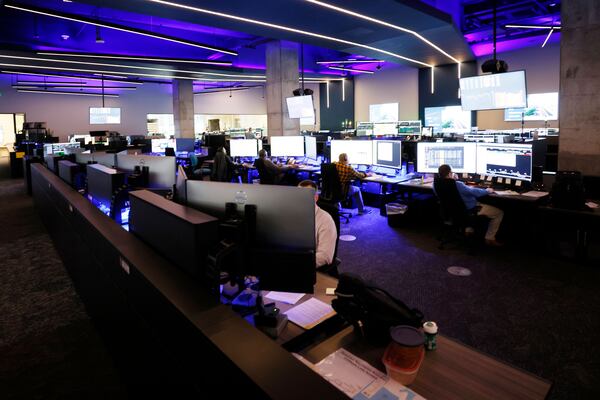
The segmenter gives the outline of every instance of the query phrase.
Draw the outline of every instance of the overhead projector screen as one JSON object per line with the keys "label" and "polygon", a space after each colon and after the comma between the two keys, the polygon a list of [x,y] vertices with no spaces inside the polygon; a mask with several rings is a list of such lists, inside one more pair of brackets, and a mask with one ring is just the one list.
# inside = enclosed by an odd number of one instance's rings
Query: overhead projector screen
{"label": "overhead projector screen", "polygon": [[470,77],[460,79],[460,89],[462,110],[469,111],[498,109],[515,108],[527,107],[527,97],[525,71],[510,72]]}

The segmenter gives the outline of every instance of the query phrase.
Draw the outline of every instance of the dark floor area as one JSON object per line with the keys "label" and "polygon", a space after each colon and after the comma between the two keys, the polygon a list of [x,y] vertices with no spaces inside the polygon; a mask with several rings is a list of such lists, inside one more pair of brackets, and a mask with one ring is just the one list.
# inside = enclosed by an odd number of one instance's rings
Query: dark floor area
{"label": "dark floor area", "polygon": [[126,391],[120,381],[111,359],[76,293],[69,277],[41,221],[35,211],[32,199],[24,193],[23,179],[13,180],[7,179],[7,157],[0,157],[0,219],[2,226],[0,230],[0,252],[2,259],[0,270],[0,396],[3,400],[16,399],[115,399],[126,398]]}
{"label": "dark floor area", "polygon": [[[342,224],[342,234],[355,235],[356,241],[340,242],[339,257],[342,261],[339,271],[356,273],[372,281],[412,307],[417,307],[425,313],[426,319],[436,321],[441,333],[551,381],[554,385],[549,399],[600,399],[600,345],[596,342],[600,328],[600,266],[583,266],[570,262],[546,257],[534,248],[509,246],[499,249],[485,249],[472,256],[463,248],[438,250],[435,226],[402,228],[392,228],[387,225],[387,219],[375,211],[370,214],[352,217],[349,224]],[[446,270],[451,266],[469,267],[473,275],[463,277],[450,275]]]}

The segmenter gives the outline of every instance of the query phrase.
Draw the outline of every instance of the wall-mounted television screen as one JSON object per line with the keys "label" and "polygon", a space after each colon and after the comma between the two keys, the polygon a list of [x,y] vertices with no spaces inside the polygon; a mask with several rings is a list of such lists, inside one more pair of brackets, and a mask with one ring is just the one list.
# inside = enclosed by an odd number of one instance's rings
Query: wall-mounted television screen
{"label": "wall-mounted television screen", "polygon": [[558,92],[552,92],[546,93],[529,94],[527,97],[527,107],[523,108],[511,108],[505,109],[504,121],[520,121],[523,119],[526,121],[539,121],[558,120],[559,100]]}
{"label": "wall-mounted television screen", "polygon": [[508,72],[463,78],[460,79],[460,92],[462,109],[468,111],[511,108],[523,107],[527,107],[527,95],[525,71]]}
{"label": "wall-mounted television screen", "polygon": [[398,103],[385,103],[383,104],[371,104],[369,107],[369,122],[394,122],[398,121],[399,105]]}
{"label": "wall-mounted television screen", "polygon": [[90,107],[89,116],[90,124],[121,124],[121,108],[95,107]]}
{"label": "wall-mounted television screen", "polygon": [[290,97],[286,98],[287,106],[288,108],[289,118],[314,118],[314,108],[313,104],[312,95],[306,95],[304,96],[298,96]]}
{"label": "wall-mounted television screen", "polygon": [[424,111],[425,126],[433,127],[433,133],[468,133],[471,129],[471,112],[462,110],[460,106],[447,106],[445,107],[426,107]]}

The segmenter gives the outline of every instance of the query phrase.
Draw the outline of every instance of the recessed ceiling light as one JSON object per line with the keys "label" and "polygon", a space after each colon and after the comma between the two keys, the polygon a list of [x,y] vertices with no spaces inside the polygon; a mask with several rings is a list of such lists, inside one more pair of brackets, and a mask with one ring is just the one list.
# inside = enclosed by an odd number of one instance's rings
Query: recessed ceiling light
{"label": "recessed ceiling light", "polygon": [[184,9],[197,12],[226,18],[272,28],[286,31],[308,36],[324,39],[336,42],[359,47],[374,51],[421,65],[428,67],[432,67],[429,64],[382,49],[338,38],[320,34],[286,26],[238,16],[197,7],[190,6],[162,0],[146,0],[148,1],[165,5]]}
{"label": "recessed ceiling light", "polygon": [[61,37],[63,40],[68,40],[70,37],[70,35],[66,34],[62,34]]}

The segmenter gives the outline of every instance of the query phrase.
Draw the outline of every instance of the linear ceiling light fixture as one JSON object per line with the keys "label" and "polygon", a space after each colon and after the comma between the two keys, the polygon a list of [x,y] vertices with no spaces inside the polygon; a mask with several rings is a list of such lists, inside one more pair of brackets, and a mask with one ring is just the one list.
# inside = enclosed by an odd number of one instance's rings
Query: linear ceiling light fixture
{"label": "linear ceiling light fixture", "polygon": [[81,86],[85,86],[87,82],[61,82],[55,81],[51,82],[43,81],[27,81],[17,80],[16,84],[19,85],[50,85]]}
{"label": "linear ceiling light fixture", "polygon": [[[98,81],[113,82],[141,85],[144,83],[130,80],[121,80],[107,79],[87,77],[82,76],[66,75],[47,73],[40,73],[24,71],[12,71],[2,70],[1,73],[15,75],[25,75],[45,77],[56,77],[66,79],[74,79],[83,80]],[[39,66],[32,66],[17,64],[0,64],[0,65],[7,66],[21,67],[32,68],[49,69],[58,70],[63,70],[66,68],[58,68]]]}
{"label": "linear ceiling light fixture", "polygon": [[[128,72],[128,75],[135,76],[150,77],[154,77],[166,79],[181,79],[199,81],[206,80],[204,81],[225,82],[264,82],[265,78],[261,80],[257,79],[220,79],[208,78],[196,76],[197,77],[181,76],[170,76],[155,74],[149,74]],[[90,69],[75,68],[57,67],[38,65],[15,64],[5,63],[0,63],[0,66],[11,67],[44,69],[76,72],[99,73],[109,73],[113,71],[94,70]],[[82,77],[76,79],[103,80],[100,78],[90,78]],[[19,74],[27,74],[23,72],[19,72]],[[111,80],[109,81],[119,82],[115,80]],[[43,76],[46,74],[37,74]],[[105,82],[110,80],[104,79]],[[61,76],[60,74],[55,76]],[[136,84],[142,84],[141,82]]]}
{"label": "linear ceiling light fixture", "polygon": [[365,70],[350,68],[334,66],[328,66],[329,69],[336,70],[352,72],[360,73],[373,74],[375,73],[373,71]]}
{"label": "linear ceiling light fixture", "polygon": [[116,90],[136,90],[136,87],[128,86],[88,86],[84,85],[80,86],[50,85],[43,84],[37,85],[33,85],[29,84],[25,85],[20,83],[11,86],[12,88],[19,89],[31,88],[36,89],[42,88],[61,89],[84,89],[97,90],[102,89],[109,90],[113,89]]}
{"label": "linear ceiling light fixture", "polygon": [[95,93],[77,92],[55,91],[38,90],[24,89],[20,89],[16,92],[25,93],[38,93],[42,94],[65,95],[85,96],[102,97],[120,97],[116,94],[105,94]]}
{"label": "linear ceiling light fixture", "polygon": [[353,59],[349,59],[349,60],[327,61],[317,61],[316,64],[324,65],[331,64],[349,64],[356,63],[354,64],[373,63],[383,63],[386,61],[384,60],[370,60],[372,59],[365,60]]}
{"label": "linear ceiling light fixture", "polygon": [[22,11],[63,19],[106,28],[135,34],[172,42],[189,46],[200,48],[230,55],[237,56],[237,52],[201,43],[159,34],[148,31],[111,23],[103,22],[75,14],[64,13],[49,9],[24,5],[19,5],[8,2],[3,4],[5,7]]}
{"label": "linear ceiling light fixture", "polygon": [[457,63],[460,61],[452,56],[436,45],[415,31],[374,18],[343,8],[317,0],[304,0],[306,1],[319,6],[327,8],[349,15],[372,22],[413,35],[431,47],[435,49],[452,60]]}
{"label": "linear ceiling light fixture", "polygon": [[59,56],[74,57],[89,58],[112,59],[122,60],[145,61],[167,62],[172,63],[200,64],[226,66],[231,66],[233,62],[225,61],[199,60],[175,58],[154,57],[138,56],[127,56],[110,54],[88,53],[57,52],[42,51],[38,51],[37,54],[42,55]]}
{"label": "linear ceiling light fixture", "polygon": [[208,90],[199,92],[195,92],[194,95],[208,94],[211,93],[229,92],[236,91],[243,91],[251,89],[250,87],[241,87],[237,88],[221,88],[217,90]]}
{"label": "linear ceiling light fixture", "polygon": [[550,37],[554,31],[554,29],[550,29],[550,32],[549,30],[548,34],[545,39],[541,47],[544,48],[546,44],[550,38]]}
{"label": "linear ceiling light fixture", "polygon": [[82,61],[66,60],[49,58],[31,57],[0,54],[0,58],[20,59],[34,61],[43,61],[60,63],[77,64],[97,66],[123,68],[140,69],[144,70],[168,72],[185,73],[214,76],[252,78],[266,78],[262,75],[245,75],[235,74],[217,73],[198,71],[185,70],[165,68],[149,67],[121,64],[117,64],[105,63]]}
{"label": "linear ceiling light fixture", "polygon": [[374,51],[421,65],[427,67],[432,66],[427,63],[403,56],[399,54],[378,48],[350,41],[333,37],[286,26],[257,20],[202,8],[190,6],[162,0],[146,0],[146,1],[174,7],[196,12],[230,19],[286,31],[336,42],[359,47]]}
{"label": "linear ceiling light fixture", "polygon": [[533,29],[547,29],[560,30],[562,26],[555,26],[535,25],[522,25],[508,24],[504,26],[506,27],[504,28],[512,28]]}
{"label": "linear ceiling light fixture", "polygon": [[97,76],[113,78],[125,78],[126,80],[127,76],[125,75],[115,75],[103,74],[95,73],[92,75]]}

